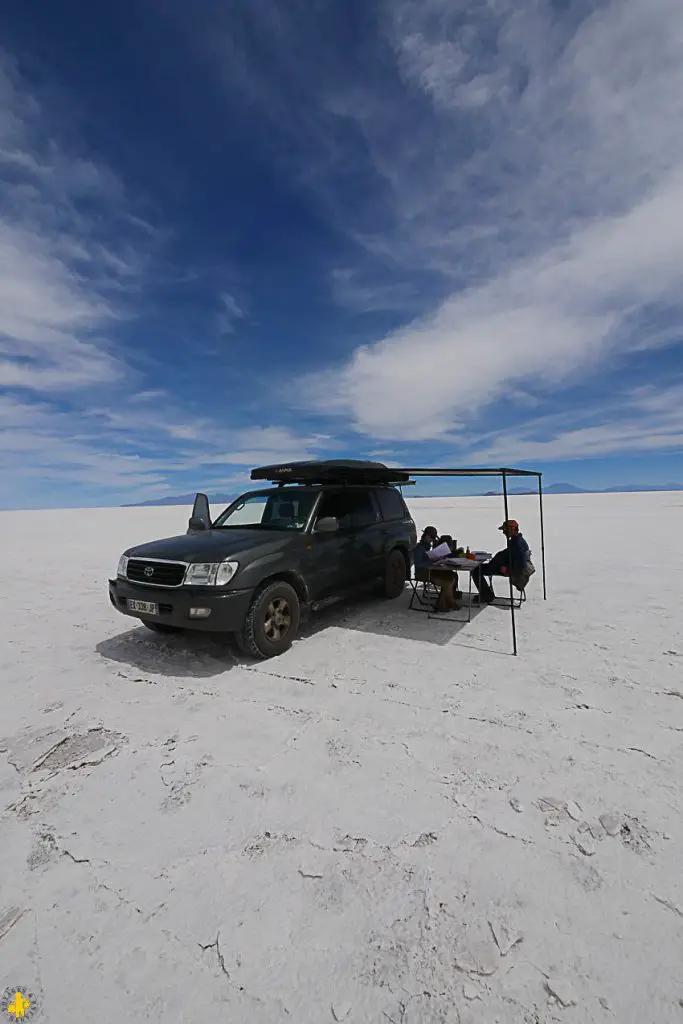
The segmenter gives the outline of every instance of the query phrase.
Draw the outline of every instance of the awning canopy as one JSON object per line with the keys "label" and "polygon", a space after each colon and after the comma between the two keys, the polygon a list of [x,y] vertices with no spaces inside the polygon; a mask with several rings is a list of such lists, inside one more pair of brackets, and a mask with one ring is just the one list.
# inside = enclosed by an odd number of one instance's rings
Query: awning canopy
{"label": "awning canopy", "polygon": [[475,477],[490,476],[516,476],[523,477],[527,476],[538,477],[542,476],[541,472],[514,468],[475,467],[471,468],[402,468],[396,471],[413,476]]}
{"label": "awning canopy", "polygon": [[[476,467],[408,468],[402,467],[395,472],[415,478],[423,477],[500,477],[502,481],[504,516],[505,522],[510,518],[507,483],[508,477],[536,477],[538,487],[542,573],[543,599],[547,600],[543,505],[542,472],[514,468]],[[515,614],[512,579],[508,574],[513,654],[517,655],[517,644]],[[511,541],[508,537],[508,548]]]}

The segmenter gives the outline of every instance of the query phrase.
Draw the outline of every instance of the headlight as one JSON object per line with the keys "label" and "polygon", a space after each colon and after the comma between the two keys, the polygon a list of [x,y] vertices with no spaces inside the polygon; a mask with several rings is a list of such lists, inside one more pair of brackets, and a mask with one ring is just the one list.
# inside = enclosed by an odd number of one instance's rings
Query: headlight
{"label": "headlight", "polygon": [[218,565],[216,576],[215,584],[219,586],[227,584],[234,576],[238,570],[239,564],[235,561],[224,561]]}
{"label": "headlight", "polygon": [[184,582],[186,585],[209,586],[221,586],[226,584],[233,578],[239,567],[237,562],[231,561],[226,561],[219,563],[193,563],[188,566]]}
{"label": "headlight", "polygon": [[125,555],[121,555],[118,563],[117,570],[117,577],[126,578],[127,574],[127,569],[129,558]]}

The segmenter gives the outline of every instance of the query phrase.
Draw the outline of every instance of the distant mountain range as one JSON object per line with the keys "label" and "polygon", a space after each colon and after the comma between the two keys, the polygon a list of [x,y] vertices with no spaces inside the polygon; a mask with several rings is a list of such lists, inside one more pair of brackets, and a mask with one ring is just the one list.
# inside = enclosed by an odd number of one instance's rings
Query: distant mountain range
{"label": "distant mountain range", "polygon": [[[559,482],[543,488],[543,494],[625,493],[663,491],[683,491],[683,483],[671,483],[660,485],[634,484],[610,487],[600,490],[580,487],[566,482]],[[196,494],[192,493],[183,495],[170,496],[126,505],[122,507],[181,506],[192,506]],[[237,495],[214,494],[209,496],[210,502],[217,505],[227,505],[232,502]],[[532,488],[509,488],[508,493],[515,496],[539,493]],[[502,495],[502,489],[484,492],[473,496],[498,496]],[[444,495],[429,495],[433,497],[444,497]]]}
{"label": "distant mountain range", "polygon": [[[582,488],[572,484],[560,482],[543,488],[543,494],[574,494],[597,493],[622,493],[667,491],[683,491],[683,484],[677,483],[670,483],[659,485],[636,484],[620,485],[602,489]],[[538,494],[537,488],[510,488],[507,493],[516,495]],[[485,492],[485,496],[497,496],[502,494],[502,488],[497,490]]]}

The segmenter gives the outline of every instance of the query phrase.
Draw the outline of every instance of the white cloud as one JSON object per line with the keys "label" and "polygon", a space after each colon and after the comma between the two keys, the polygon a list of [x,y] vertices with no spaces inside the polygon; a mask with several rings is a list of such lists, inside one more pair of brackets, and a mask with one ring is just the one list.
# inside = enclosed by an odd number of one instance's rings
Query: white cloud
{"label": "white cloud", "polygon": [[[154,397],[140,410],[140,396],[133,396],[120,402],[116,408],[94,407],[87,412],[88,421],[105,427],[111,438],[126,439],[139,444],[141,438],[154,447],[171,447],[181,461],[172,468],[191,468],[215,465],[254,466],[299,459],[317,458],[324,452],[333,451],[340,446],[330,435],[315,433],[304,434],[283,426],[268,425],[229,428],[217,420],[206,417],[190,417],[180,420],[169,415],[167,403]],[[187,448],[188,443],[195,445],[192,449]]]}
{"label": "white cloud", "polygon": [[364,313],[391,311],[405,313],[414,310],[419,301],[416,287],[405,281],[379,281],[374,273],[366,281],[362,270],[349,267],[332,269],[331,275],[332,293],[338,304],[355,312]]}
{"label": "white cloud", "polygon": [[[131,226],[123,185],[109,169],[64,148],[56,136],[59,118],[53,110],[45,110],[27,90],[10,58],[0,52],[0,181],[4,189],[0,223],[0,386],[42,393],[54,391],[67,392],[113,382],[126,372],[123,361],[115,356],[104,335],[126,313],[121,298],[143,266],[145,257],[130,241],[142,230]],[[84,212],[95,202],[104,206],[104,221]],[[117,247],[111,245],[101,231],[116,231]]]}
{"label": "white cloud", "polygon": [[374,437],[421,440],[441,436],[451,428],[455,419],[471,413],[524,383],[543,381],[558,384],[582,367],[589,369],[611,349],[627,351],[632,340],[619,332],[625,320],[637,307],[654,301],[671,302],[677,297],[683,263],[683,179],[663,183],[658,192],[620,217],[606,218],[576,232],[568,241],[531,260],[517,263],[512,270],[445,301],[433,315],[400,330],[375,345],[358,349],[340,374],[336,369],[303,380],[301,391],[319,396],[318,409],[329,408],[329,396],[334,394],[337,411],[351,416],[357,429]]}
{"label": "white cloud", "polygon": [[[164,234],[135,213],[124,185],[113,172],[73,150],[74,132],[52,92],[45,107],[30,93],[11,60],[0,52],[0,267],[0,389],[0,473],[2,504],[40,503],[41,496],[84,493],[89,501],[133,501],[199,486],[231,486],[246,481],[243,467],[313,454],[334,445],[330,438],[274,426],[231,429],[225,418],[187,413],[181,401],[155,386],[136,393],[135,384],[145,382],[141,374],[134,373],[122,349],[111,340],[115,329],[140,303],[139,290]],[[222,329],[229,332],[247,313],[244,302],[225,289],[220,296]],[[70,149],[63,144],[62,136],[73,141]]]}
{"label": "white cloud", "polygon": [[315,458],[335,449],[335,442],[328,435],[303,435],[285,427],[248,427],[231,430],[214,421],[201,418],[171,421],[163,395],[150,394],[143,402],[140,395],[120,399],[116,408],[61,409],[49,400],[35,401],[0,394],[0,473],[2,506],[22,506],[30,493],[30,504],[41,503],[40,495],[48,493],[64,494],[77,487],[91,501],[102,503],[134,502],[171,493],[184,493],[193,489],[220,490],[245,486],[249,478],[245,469],[295,458]]}
{"label": "white cloud", "polygon": [[222,308],[217,318],[217,329],[220,334],[230,334],[234,333],[238,321],[242,320],[246,317],[247,313],[238,302],[234,295],[225,291],[220,294],[219,299]]}
{"label": "white cloud", "polygon": [[[680,333],[655,327],[645,338],[632,327],[642,310],[683,309],[683,133],[672,129],[683,122],[683,7],[678,0],[620,0],[600,6],[581,21],[551,3],[427,0],[420,4],[399,0],[387,6],[387,33],[408,91],[391,102],[354,87],[352,103],[334,105],[359,128],[376,170],[388,184],[383,193],[392,214],[381,230],[369,232],[366,248],[382,267],[425,269],[451,283],[450,293],[425,316],[355,351],[342,366],[308,377],[296,388],[297,400],[319,412],[334,411],[361,433],[380,439],[418,440],[439,438],[506,394],[561,387],[579,374],[600,375],[637,348],[681,342]],[[432,107],[421,123],[410,114],[410,98],[418,92]],[[356,242],[365,241],[347,215]],[[332,188],[324,199],[334,206]]]}
{"label": "white cloud", "polygon": [[0,265],[3,269],[0,285],[0,384],[9,387],[33,388],[39,391],[76,388],[114,379],[119,375],[121,368],[103,346],[92,339],[91,333],[113,318],[112,312],[102,298],[83,285],[65,262],[51,253],[51,242],[37,233],[5,222],[0,222]]}
{"label": "white cloud", "polygon": [[480,449],[467,457],[468,464],[505,465],[514,465],[518,463],[568,461],[617,455],[641,455],[649,453],[673,453],[683,450],[683,424],[673,431],[624,422],[618,422],[591,427],[565,431],[544,440],[532,440],[508,431],[507,437],[488,447]]}
{"label": "white cloud", "polygon": [[51,484],[68,485],[77,484],[86,489],[96,490],[102,494],[137,493],[144,488],[163,487],[167,484],[166,473],[173,468],[173,461],[109,450],[105,453],[97,443],[100,439],[91,431],[84,437],[76,436],[78,428],[84,426],[79,417],[58,410],[48,402],[29,402],[8,396],[0,396],[0,477],[4,481],[2,489],[3,506],[21,505],[27,480],[33,480],[38,490],[45,492]]}
{"label": "white cloud", "polygon": [[288,428],[275,426],[266,427],[249,427],[232,431],[226,436],[213,438],[213,444],[222,450],[203,455],[200,462],[204,465],[218,465],[222,464],[254,467],[296,460],[315,459],[335,450],[339,445],[327,435],[316,434],[300,435]]}
{"label": "white cloud", "polygon": [[[672,454],[683,450],[683,383],[673,383],[669,386],[643,385],[624,396],[611,396],[598,406],[584,407],[578,415],[570,413],[534,420],[520,426],[490,435],[485,444],[477,446],[467,453],[467,464],[514,465],[518,463],[563,461],[619,455],[644,455],[655,452]],[[585,421],[580,425],[571,422],[578,419]]]}

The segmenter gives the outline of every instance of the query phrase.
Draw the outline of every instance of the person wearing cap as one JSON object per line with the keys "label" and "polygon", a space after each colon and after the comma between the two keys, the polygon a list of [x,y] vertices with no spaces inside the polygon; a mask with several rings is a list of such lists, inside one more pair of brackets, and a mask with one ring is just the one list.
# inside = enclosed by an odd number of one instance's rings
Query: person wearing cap
{"label": "person wearing cap", "polygon": [[423,532],[420,540],[413,551],[413,559],[416,580],[432,583],[440,588],[439,596],[436,607],[436,611],[443,612],[460,609],[460,605],[454,589],[457,584],[457,574],[448,569],[430,568],[433,561],[429,553],[438,545],[439,535],[435,527],[429,525]]}
{"label": "person wearing cap", "polygon": [[428,567],[430,563],[429,552],[435,544],[438,538],[438,532],[436,528],[432,526],[427,526],[423,531],[420,539],[413,551],[413,560],[416,571]]}
{"label": "person wearing cap", "polygon": [[529,546],[520,531],[518,522],[514,520],[507,520],[499,528],[507,538],[508,544],[504,549],[498,552],[487,562],[477,567],[472,573],[472,581],[480,593],[480,599],[486,603],[492,603],[495,599],[495,594],[490,581],[484,577],[501,576],[512,576],[513,581],[522,579],[526,574],[531,554]]}

